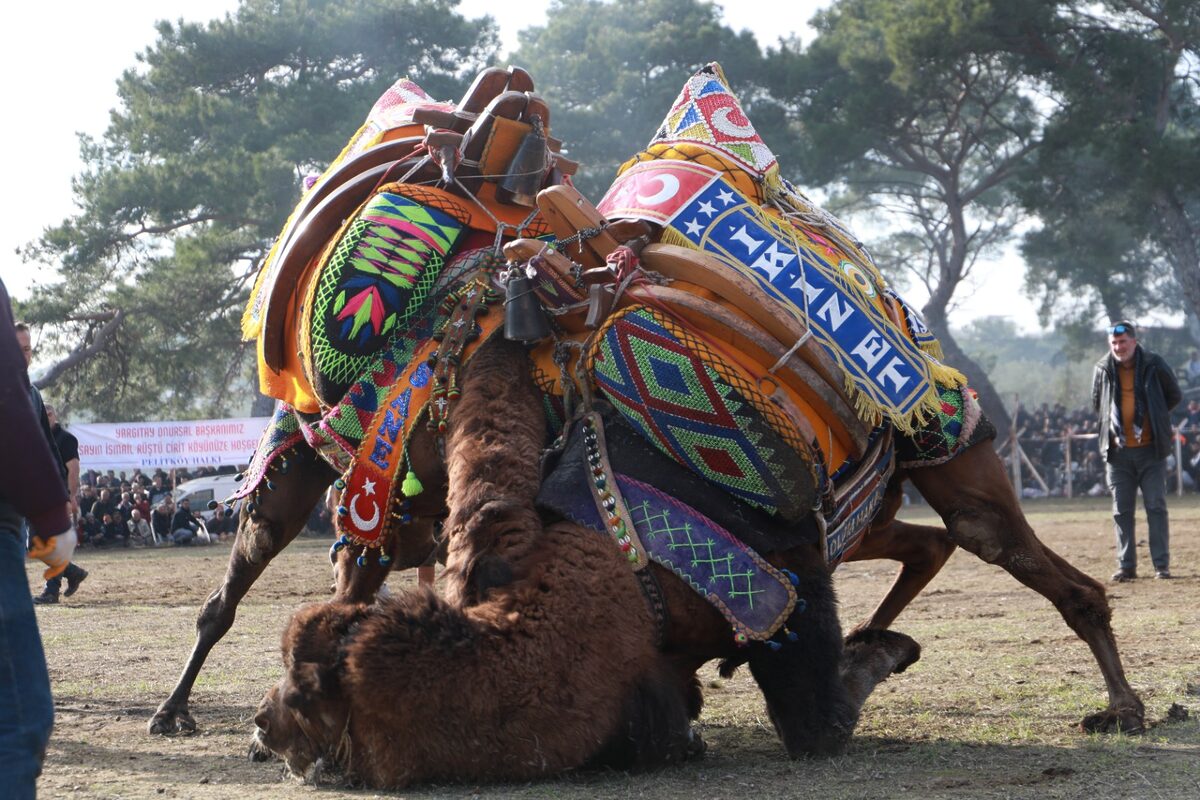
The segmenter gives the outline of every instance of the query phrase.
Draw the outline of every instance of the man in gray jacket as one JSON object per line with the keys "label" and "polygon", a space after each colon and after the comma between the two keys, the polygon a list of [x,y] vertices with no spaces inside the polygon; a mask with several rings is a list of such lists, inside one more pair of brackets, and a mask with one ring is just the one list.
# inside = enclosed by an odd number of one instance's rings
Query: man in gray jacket
{"label": "man in gray jacket", "polygon": [[1150,552],[1157,579],[1169,578],[1169,530],[1166,500],[1166,458],[1173,448],[1173,435],[1168,412],[1183,399],[1173,372],[1159,356],[1145,349],[1137,342],[1135,325],[1127,321],[1118,321],[1109,328],[1109,354],[1099,360],[1095,366],[1092,397],[1093,407],[1099,417],[1099,447],[1106,464],[1106,478],[1113,497],[1114,526],[1117,542],[1118,569],[1111,579],[1121,582],[1136,579],[1135,520],[1134,515],[1137,490],[1141,489],[1148,523]]}

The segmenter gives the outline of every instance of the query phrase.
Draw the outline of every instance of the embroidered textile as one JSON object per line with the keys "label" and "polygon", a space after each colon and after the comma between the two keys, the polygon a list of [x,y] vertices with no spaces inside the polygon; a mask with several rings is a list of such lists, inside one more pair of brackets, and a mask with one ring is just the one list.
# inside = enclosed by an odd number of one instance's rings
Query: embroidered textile
{"label": "embroidered textile", "polygon": [[848,475],[843,471],[834,490],[834,509],[826,514],[824,543],[826,564],[833,566],[845,560],[859,544],[882,504],[887,486],[895,467],[895,461],[891,430],[885,426],[873,430],[865,455]]}
{"label": "embroidered textile", "polygon": [[863,420],[873,426],[885,418],[902,431],[911,431],[937,409],[936,384],[959,385],[965,381],[961,374],[935,360],[940,348],[914,312],[904,309],[911,336],[889,318],[894,296],[861,244],[834,218],[811,203],[779,174],[777,161],[750,124],[718,65],[712,63],[691,77],[647,150],[626,163],[598,209],[608,217],[644,219],[665,227],[660,241],[703,250],[757,284],[800,329],[808,329],[845,373],[847,390]]}
{"label": "embroidered textile", "polygon": [[811,455],[808,448],[790,423],[748,380],[696,338],[661,313],[642,306],[634,306],[610,318],[587,358],[599,390],[646,439],[674,460],[740,500],[792,520],[806,515],[811,507],[816,483]]}
{"label": "embroidered textile", "polygon": [[408,321],[419,310],[463,228],[461,221],[396,193],[381,192],[373,196],[346,227],[318,276],[309,328],[312,369],[320,397],[340,397],[348,384],[368,368],[374,356]]}
{"label": "embroidered textile", "polygon": [[[768,639],[779,630],[795,605],[796,597],[791,582],[720,524],[685,503],[667,495],[648,484],[617,472],[614,478],[636,533],[636,541],[648,557],[680,576],[687,585],[715,606],[731,624],[739,641]],[[585,459],[584,426],[580,424],[573,429],[561,458],[543,481],[537,500],[539,506],[607,536],[619,534],[607,531],[602,509],[598,509],[591,486],[596,477],[595,467]]]}
{"label": "embroidered textile", "polygon": [[300,422],[292,408],[282,401],[277,401],[272,418],[264,430],[250,464],[244,474],[243,482],[229,499],[234,500],[248,495],[259,486],[273,462],[284,452],[302,441]]}
{"label": "embroidered textile", "polygon": [[898,437],[896,445],[899,467],[916,468],[941,464],[952,459],[965,449],[977,443],[995,436],[995,429],[983,414],[973,391],[968,387],[939,387],[940,405],[936,415],[930,419],[913,434]]}
{"label": "embroidered textile", "polygon": [[753,173],[764,174],[776,164],[776,158],[760,137],[733,94],[719,65],[713,62],[690,77],[650,144],[694,143],[716,150]]}

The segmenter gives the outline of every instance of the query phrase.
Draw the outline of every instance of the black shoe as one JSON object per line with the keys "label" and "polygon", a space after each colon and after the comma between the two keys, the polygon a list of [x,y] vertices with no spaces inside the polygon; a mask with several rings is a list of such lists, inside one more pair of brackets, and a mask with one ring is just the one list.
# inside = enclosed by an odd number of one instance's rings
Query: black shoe
{"label": "black shoe", "polygon": [[33,603],[36,605],[51,604],[55,604],[59,603],[59,595],[50,593],[44,591],[43,593],[33,598]]}
{"label": "black shoe", "polygon": [[1126,582],[1135,580],[1137,576],[1135,569],[1127,569],[1123,568],[1120,569],[1112,575],[1111,580],[1115,582]]}
{"label": "black shoe", "polygon": [[63,593],[64,596],[69,597],[73,595],[83,581],[87,578],[89,573],[85,570],[81,568],[76,578],[67,577],[66,583],[67,583],[65,591]]}
{"label": "black shoe", "polygon": [[1155,578],[1163,580],[1167,579],[1171,579],[1171,575],[1168,569],[1161,569],[1156,571]]}

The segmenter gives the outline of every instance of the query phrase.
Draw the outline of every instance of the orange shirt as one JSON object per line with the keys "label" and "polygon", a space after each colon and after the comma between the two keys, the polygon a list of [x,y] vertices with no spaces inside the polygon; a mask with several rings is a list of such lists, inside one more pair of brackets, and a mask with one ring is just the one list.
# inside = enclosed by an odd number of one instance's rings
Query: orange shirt
{"label": "orange shirt", "polygon": [[1118,363],[1118,381],[1120,389],[1120,407],[1126,447],[1135,448],[1149,445],[1153,440],[1148,418],[1143,420],[1143,427],[1140,441],[1136,438],[1134,422],[1135,412],[1135,366],[1134,359],[1126,363]]}

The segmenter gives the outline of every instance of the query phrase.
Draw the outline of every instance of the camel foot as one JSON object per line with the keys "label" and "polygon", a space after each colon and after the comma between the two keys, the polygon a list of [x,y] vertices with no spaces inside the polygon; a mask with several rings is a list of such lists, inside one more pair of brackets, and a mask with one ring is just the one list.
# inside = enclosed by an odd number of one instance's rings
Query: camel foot
{"label": "camel foot", "polygon": [[1088,716],[1080,722],[1080,729],[1086,733],[1113,733],[1140,734],[1145,732],[1144,713],[1140,707],[1110,708]]}
{"label": "camel foot", "polygon": [[702,759],[706,753],[707,747],[706,743],[697,727],[693,725],[689,727],[685,748],[684,761],[690,761]]}
{"label": "camel foot", "polygon": [[256,763],[266,762],[274,759],[275,755],[261,740],[261,733],[257,729],[248,747],[247,756],[250,761]]}
{"label": "camel foot", "polygon": [[157,711],[150,721],[148,727],[148,732],[152,734],[165,735],[177,733],[184,734],[194,734],[198,729],[197,723],[191,715],[186,705],[181,708],[173,708],[164,703]]}

